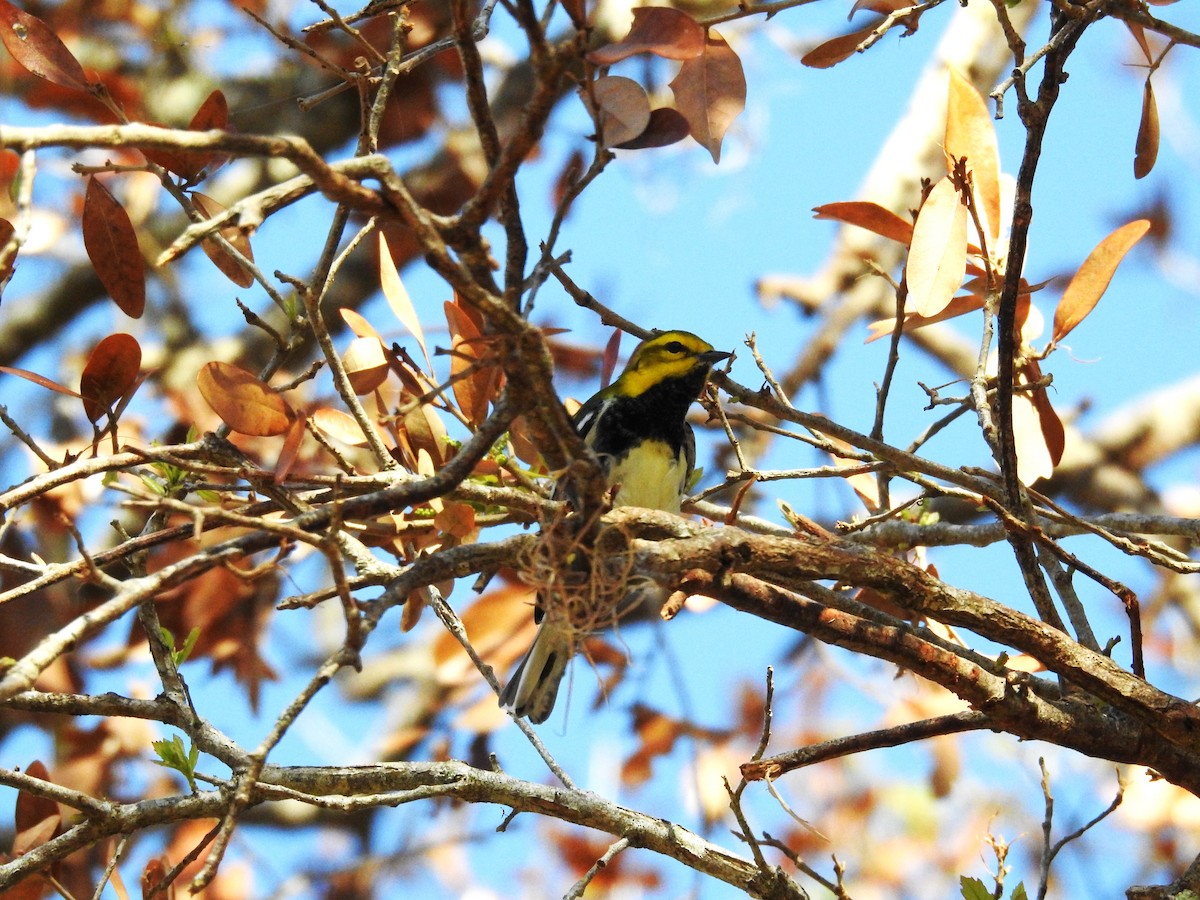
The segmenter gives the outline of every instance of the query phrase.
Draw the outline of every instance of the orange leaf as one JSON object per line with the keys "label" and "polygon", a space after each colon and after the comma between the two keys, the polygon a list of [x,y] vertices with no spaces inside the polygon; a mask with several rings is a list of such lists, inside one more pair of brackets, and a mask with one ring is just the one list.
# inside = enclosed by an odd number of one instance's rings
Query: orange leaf
{"label": "orange leaf", "polygon": [[1051,344],[1056,344],[1069,333],[1090,313],[1106,290],[1118,266],[1126,254],[1149,230],[1151,223],[1145,219],[1139,219],[1118,228],[1103,239],[1091,252],[1068,284],[1056,309]]}
{"label": "orange leaf", "polygon": [[119,308],[132,318],[139,318],[143,314],[145,303],[145,267],[134,227],[125,210],[102,183],[94,177],[89,177],[81,219],[82,232],[85,249],[100,281]]}
{"label": "orange leaf", "polygon": [[695,58],[703,53],[705,48],[705,30],[687,14],[679,10],[667,7],[640,7],[633,10],[633,22],[629,32],[622,41],[604,46],[589,53],[587,57],[590,62],[602,66],[608,66],[635,54],[648,53],[672,60],[686,60]]}
{"label": "orange leaf", "polygon": [[934,186],[919,212],[914,228],[906,269],[908,287],[914,313],[929,317],[941,312],[950,302],[962,282],[966,269],[967,235],[967,211],[956,188],[948,177],[943,177]]}
{"label": "orange leaf", "polygon": [[801,57],[801,63],[805,66],[822,69],[831,67],[855,54],[862,43],[872,34],[876,27],[882,23],[883,19],[877,19],[871,23],[852,32],[832,38],[811,49]]}
{"label": "orange leaf", "polygon": [[128,334],[118,333],[106,337],[97,344],[90,355],[81,375],[80,390],[85,414],[94,425],[115,406],[130,390],[137,380],[141,363],[141,349],[136,339]]}
{"label": "orange leaf", "polygon": [[744,108],[746,97],[746,82],[740,59],[717,32],[710,31],[703,54],[685,61],[670,84],[678,110],[688,122],[693,137],[710,152],[715,163],[719,161],[722,140],[729,126]]}
{"label": "orange leaf", "polygon": [[0,0],[0,39],[18,64],[34,75],[65,88],[83,91],[88,91],[88,79],[81,65],[70,51],[44,21],[19,9],[5,0]]}
{"label": "orange leaf", "polygon": [[857,226],[906,245],[911,243],[913,235],[913,225],[895,213],[873,202],[867,201],[849,201],[830,203],[814,208],[815,219],[834,220]]}
{"label": "orange leaf", "polygon": [[[254,276],[245,266],[216,241],[211,238],[205,238],[202,242],[202,247],[210,259],[224,275],[237,286],[247,288],[254,284]],[[235,225],[227,225],[219,229],[219,234],[223,237],[248,260],[253,262],[253,254],[248,237]],[[197,191],[193,191],[190,196],[193,203],[201,214],[207,218],[213,218],[225,212],[226,208],[214,199]]]}
{"label": "orange leaf", "polygon": [[287,430],[293,417],[291,408],[278,392],[249,372],[228,363],[213,361],[203,366],[197,377],[197,385],[204,399],[230,429],[238,433],[255,436],[271,436],[280,434]]}
{"label": "orange leaf", "polygon": [[354,392],[360,396],[371,393],[385,381],[389,371],[389,362],[380,340],[376,337],[358,337],[353,340],[343,356],[343,364]]}
{"label": "orange leaf", "polygon": [[962,75],[951,69],[949,77],[949,92],[944,147],[947,158],[954,159],[965,157],[972,175],[975,197],[993,248],[998,240],[1000,228],[1000,209],[999,158],[995,131],[983,97]]}
{"label": "orange leaf", "polygon": [[1145,177],[1154,168],[1159,148],[1160,131],[1157,105],[1150,79],[1147,78],[1144,87],[1141,115],[1135,146],[1134,174],[1137,179]]}
{"label": "orange leaf", "polygon": [[599,129],[598,139],[608,148],[637,138],[648,126],[651,115],[649,99],[642,87],[631,79],[619,76],[599,77],[592,86]]}
{"label": "orange leaf", "polygon": [[389,248],[385,235],[381,232],[379,236],[379,259],[381,288],[389,305],[399,321],[416,339],[424,356],[428,371],[433,371],[420,321],[409,295],[400,277]]}

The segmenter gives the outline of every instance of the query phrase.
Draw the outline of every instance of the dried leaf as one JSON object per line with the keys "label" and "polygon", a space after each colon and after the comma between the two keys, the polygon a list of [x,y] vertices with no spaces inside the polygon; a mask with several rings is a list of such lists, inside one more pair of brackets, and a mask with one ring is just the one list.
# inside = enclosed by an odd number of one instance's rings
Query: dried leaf
{"label": "dried leaf", "polygon": [[203,366],[197,377],[197,385],[206,402],[233,431],[251,436],[271,436],[281,434],[288,429],[293,417],[291,408],[278,392],[249,372],[231,364],[214,361]]}
{"label": "dried leaf", "polygon": [[343,320],[346,324],[357,337],[374,337],[382,342],[382,337],[379,333],[363,316],[353,309],[342,307],[338,311]]}
{"label": "dried leaf", "polygon": [[296,417],[287,431],[283,446],[280,450],[277,460],[273,479],[276,484],[281,484],[285,482],[298,457],[299,451],[305,432],[305,426],[303,417]]}
{"label": "dried leaf", "polygon": [[995,130],[984,99],[972,84],[952,69],[949,74],[949,90],[944,148],[949,160],[965,157],[972,176],[975,198],[988,232],[990,246],[995,247],[1000,231],[1001,202],[999,160]]}
{"label": "dried leaf", "polygon": [[473,427],[478,427],[487,417],[489,404],[493,399],[496,391],[498,370],[493,366],[485,363],[486,349],[476,321],[461,307],[453,302],[445,302],[444,308],[452,339],[451,354],[451,374],[454,379],[452,390],[461,411]]}
{"label": "dried leaf", "polygon": [[670,83],[678,110],[688,122],[692,136],[709,151],[715,163],[719,161],[722,140],[729,126],[744,108],[746,97],[746,82],[740,59],[717,32],[710,31],[703,53],[684,62],[676,76]]}
{"label": "dried leaf", "polygon": [[353,340],[343,355],[343,364],[352,388],[357,395],[361,396],[371,393],[385,381],[389,372],[389,362],[381,341],[376,337],[358,337]]}
{"label": "dried leaf", "polygon": [[934,186],[918,214],[914,229],[906,269],[909,297],[914,312],[927,317],[940,313],[951,301],[962,282],[966,269],[967,237],[967,211],[956,188],[948,177],[943,177]]}
{"label": "dried leaf", "polygon": [[[1050,477],[1062,456],[1065,440],[1063,427],[1043,388],[1013,394],[1012,401],[1012,427],[1018,463],[1018,479],[1028,486],[1040,479]],[[1041,380],[1041,372],[1036,362],[1030,361],[1017,374],[1018,385],[1027,385]]]}
{"label": "dried leaf", "polygon": [[434,522],[435,526],[439,531],[461,540],[470,536],[475,529],[475,512],[471,505],[465,502],[447,500],[443,508],[435,517]]}
{"label": "dried leaf", "polygon": [[822,69],[831,67],[843,61],[858,52],[858,48],[873,32],[882,23],[883,19],[877,19],[871,23],[852,32],[829,39],[810,50],[801,57],[801,63],[809,67]]}
{"label": "dried leaf", "polygon": [[[227,158],[227,154],[211,150],[159,150],[145,149],[142,154],[148,159],[180,177],[186,185],[198,183],[222,165]],[[192,131],[225,130],[229,127],[228,105],[224,93],[218,89],[213,91],[201,105],[187,127]]]}
{"label": "dried leaf", "polygon": [[615,145],[617,149],[645,149],[666,146],[681,141],[689,135],[690,131],[687,120],[675,109],[668,107],[651,110],[649,124],[636,138]]}
{"label": "dried leaf", "polygon": [[390,251],[386,237],[381,231],[379,238],[379,258],[381,287],[386,300],[399,321],[416,339],[425,359],[428,372],[433,370],[420,321],[409,295],[401,279]]}
{"label": "dried leaf", "polygon": [[611,382],[619,355],[619,350],[623,332],[619,329],[615,329],[606,345],[601,364],[600,379],[601,388],[607,387]]}
{"label": "dried leaf", "polygon": [[14,375],[53,391],[75,397],[81,397],[79,393],[64,386],[46,377],[28,370],[15,367],[0,366],[0,372]]}
{"label": "dried leaf", "polygon": [[[61,814],[57,803],[47,798],[23,791],[18,791],[15,806],[15,833],[13,839],[12,854],[18,856],[45,843],[52,838],[61,822]],[[26,774],[30,777],[49,782],[50,778],[47,768],[39,759],[26,766]]]}
{"label": "dried leaf", "polygon": [[912,242],[913,225],[895,213],[873,202],[867,201],[848,201],[831,203],[814,208],[815,218],[820,219],[834,220],[860,227],[908,246]]}
{"label": "dried leaf", "polygon": [[174,900],[175,893],[173,885],[167,886],[165,890],[160,887],[173,866],[165,853],[160,856],[150,859],[144,867],[141,878],[142,894],[143,898],[160,897],[166,900]]}
{"label": "dried leaf", "polygon": [[664,58],[676,60],[686,60],[696,58],[705,51],[705,30],[686,13],[670,7],[639,7],[632,10],[633,20],[630,31],[623,40],[602,47],[589,53],[587,59],[598,66],[608,66],[638,53],[648,53]]}
{"label": "dried leaf", "polygon": [[597,108],[596,114],[599,131],[597,138],[604,146],[611,147],[630,141],[640,136],[649,124],[651,115],[649,99],[642,87],[631,79],[619,76],[607,76],[596,79],[591,88]]}
{"label": "dried leaf", "polygon": [[[248,288],[254,284],[254,275],[213,238],[206,238],[201,242],[204,252],[223,274],[239,287]],[[219,230],[219,234],[223,237],[248,260],[252,262],[254,258],[249,239],[243,231],[235,225],[226,225]],[[198,211],[207,218],[213,218],[225,212],[226,208],[211,197],[199,192],[193,191],[190,196]]]}
{"label": "dried leaf", "polygon": [[80,389],[84,410],[89,420],[94,424],[111,412],[116,405],[134,386],[138,378],[142,355],[140,345],[131,334],[118,333],[106,337],[97,344],[90,355],[81,375]]}
{"label": "dried leaf", "polygon": [[[906,313],[902,328],[905,333],[929,325],[954,318],[984,308],[984,298],[977,293],[954,297],[946,307],[936,315],[927,317],[912,313]],[[864,343],[869,343],[891,334],[895,326],[895,317],[873,321],[869,327],[870,334]]]}
{"label": "dried leaf", "polygon": [[119,308],[129,317],[138,318],[143,314],[145,303],[145,266],[134,227],[126,211],[104,185],[93,176],[88,180],[81,220],[82,233],[85,249],[100,281]]}
{"label": "dried leaf", "polygon": [[1123,20],[1123,23],[1131,34],[1141,50],[1147,64],[1152,64],[1154,59],[1154,54],[1149,44],[1144,28],[1139,24],[1132,22]]}
{"label": "dried leaf", "polygon": [[1056,344],[1069,333],[1090,313],[1106,290],[1119,264],[1132,247],[1148,232],[1151,223],[1145,219],[1139,219],[1120,227],[1108,235],[1094,248],[1068,284],[1056,309],[1051,344]]}
{"label": "dried leaf", "polygon": [[1135,146],[1134,172],[1135,178],[1140,179],[1148,175],[1155,165],[1159,148],[1160,136],[1159,119],[1157,105],[1150,79],[1147,77],[1144,87],[1141,115]]}
{"label": "dried leaf", "polygon": [[854,14],[863,9],[869,10],[882,15],[887,15],[912,5],[911,0],[856,0],[847,18],[852,18]]}
{"label": "dried leaf", "polygon": [[338,409],[324,407],[318,409],[312,413],[311,418],[312,423],[322,434],[351,446],[364,447],[368,444],[357,421],[350,415]]}
{"label": "dried leaf", "polygon": [[76,58],[44,21],[19,9],[5,0],[0,0],[0,39],[18,64],[34,75],[68,89],[87,91],[89,86],[86,74]]}
{"label": "dried leaf", "polygon": [[586,0],[562,0],[561,5],[568,15],[576,29],[583,30],[587,28]]}

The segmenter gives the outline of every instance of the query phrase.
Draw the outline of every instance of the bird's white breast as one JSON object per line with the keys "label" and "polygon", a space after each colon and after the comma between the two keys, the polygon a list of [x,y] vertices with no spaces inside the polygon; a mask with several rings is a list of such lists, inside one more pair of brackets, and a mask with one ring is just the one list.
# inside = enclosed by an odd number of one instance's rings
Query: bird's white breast
{"label": "bird's white breast", "polygon": [[645,441],[614,464],[608,475],[609,484],[619,485],[613,505],[644,507],[678,513],[688,474],[685,461],[675,456],[668,445],[661,441]]}

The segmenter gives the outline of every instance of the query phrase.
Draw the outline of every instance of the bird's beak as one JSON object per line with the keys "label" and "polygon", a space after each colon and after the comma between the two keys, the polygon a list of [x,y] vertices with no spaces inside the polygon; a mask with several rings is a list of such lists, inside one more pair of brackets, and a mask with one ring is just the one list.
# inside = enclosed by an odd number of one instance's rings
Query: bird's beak
{"label": "bird's beak", "polygon": [[711,350],[698,355],[697,359],[703,363],[710,366],[720,361],[731,357],[733,355],[731,352]]}

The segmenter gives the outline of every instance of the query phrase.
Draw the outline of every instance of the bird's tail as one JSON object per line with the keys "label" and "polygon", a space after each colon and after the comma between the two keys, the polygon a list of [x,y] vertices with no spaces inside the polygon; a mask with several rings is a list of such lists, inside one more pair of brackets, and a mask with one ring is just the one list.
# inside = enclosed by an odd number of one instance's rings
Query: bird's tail
{"label": "bird's tail", "polygon": [[500,696],[500,705],[512,711],[515,716],[526,716],[532,724],[540,724],[550,716],[556,699],[558,688],[574,650],[574,637],[567,623],[549,615],[542,621],[532,646],[514,672]]}

